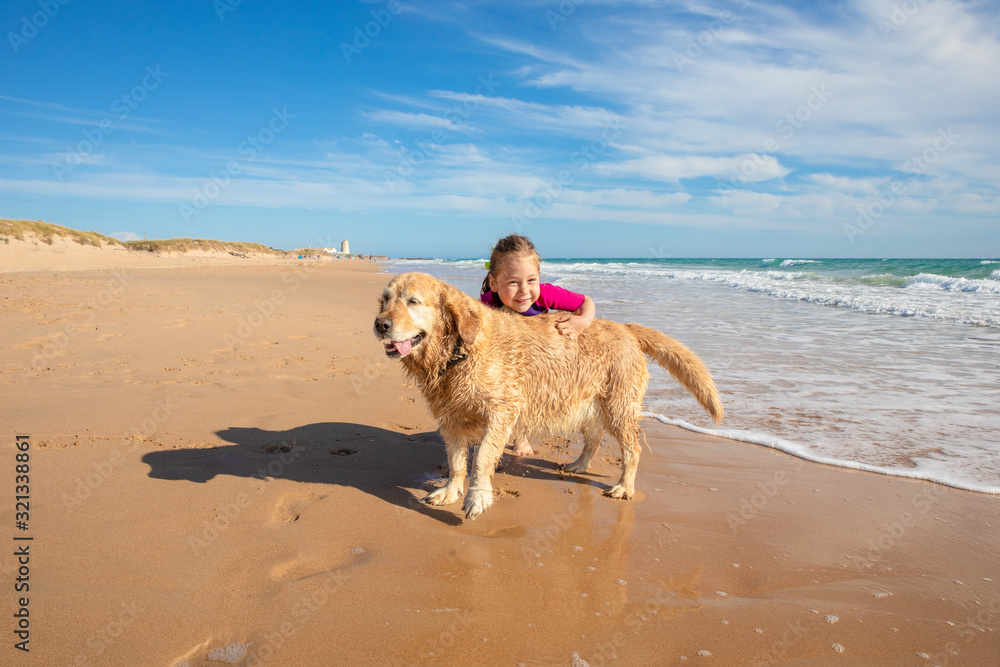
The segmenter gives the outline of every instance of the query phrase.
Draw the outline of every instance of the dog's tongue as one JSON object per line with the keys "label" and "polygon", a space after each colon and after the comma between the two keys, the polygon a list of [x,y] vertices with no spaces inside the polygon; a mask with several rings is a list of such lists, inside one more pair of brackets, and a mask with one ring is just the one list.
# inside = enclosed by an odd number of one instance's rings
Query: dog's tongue
{"label": "dog's tongue", "polygon": [[404,341],[394,341],[393,343],[395,347],[402,357],[407,356],[410,352],[412,348],[412,340],[406,340]]}

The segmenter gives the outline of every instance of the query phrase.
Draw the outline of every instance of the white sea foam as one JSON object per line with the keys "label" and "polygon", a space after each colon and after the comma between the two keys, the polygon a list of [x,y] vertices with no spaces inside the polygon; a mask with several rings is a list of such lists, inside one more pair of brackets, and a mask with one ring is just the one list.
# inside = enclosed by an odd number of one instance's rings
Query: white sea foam
{"label": "white sea foam", "polygon": [[672,419],[657,413],[642,412],[643,416],[656,419],[662,423],[679,427],[690,431],[768,447],[808,461],[838,467],[860,470],[884,475],[924,480],[963,490],[996,495],[1000,493],[1000,485],[987,485],[972,483],[940,471],[893,468],[868,464],[856,461],[844,460],[820,454],[802,444],[790,441],[764,433],[736,429],[699,427],[678,419]]}
{"label": "white sea foam", "polygon": [[606,287],[613,288],[628,280],[641,279],[679,280],[716,283],[777,298],[801,301],[877,314],[925,318],[994,327],[1000,327],[1000,301],[994,297],[1000,294],[1000,270],[987,279],[954,278],[932,274],[920,274],[908,279],[890,274],[880,274],[847,279],[840,279],[811,272],[771,270],[735,270],[700,267],[681,267],[661,264],[612,262],[604,263],[574,262],[543,267],[543,274],[549,273],[562,277],[556,282],[568,288],[584,292],[594,279],[604,278]]}
{"label": "white sea foam", "polygon": [[768,258],[770,259],[765,259],[761,260],[761,265],[762,267],[772,265],[776,260],[775,258]]}
{"label": "white sea foam", "polygon": [[944,291],[965,292],[988,292],[1000,294],[1000,271],[994,271],[988,279],[969,279],[962,277],[954,277],[921,273],[910,279],[906,285],[907,288],[927,289],[935,289]]}
{"label": "white sea foam", "polygon": [[810,263],[817,263],[817,260],[797,259],[785,259],[780,265],[781,269],[782,268],[792,267]]}

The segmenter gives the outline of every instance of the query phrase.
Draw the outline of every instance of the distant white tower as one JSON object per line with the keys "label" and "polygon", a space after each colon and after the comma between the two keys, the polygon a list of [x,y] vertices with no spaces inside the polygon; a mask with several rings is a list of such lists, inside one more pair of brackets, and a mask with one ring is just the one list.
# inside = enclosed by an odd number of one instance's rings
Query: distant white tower
{"label": "distant white tower", "polygon": [[350,254],[349,249],[349,245],[348,240],[343,240],[341,246],[341,253],[346,254]]}

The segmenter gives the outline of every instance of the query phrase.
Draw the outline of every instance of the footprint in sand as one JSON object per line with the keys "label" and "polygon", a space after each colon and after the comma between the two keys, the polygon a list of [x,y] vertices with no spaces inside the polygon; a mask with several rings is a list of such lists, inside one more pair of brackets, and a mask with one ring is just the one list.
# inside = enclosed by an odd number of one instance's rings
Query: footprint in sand
{"label": "footprint in sand", "polygon": [[50,336],[43,336],[41,337],[36,337],[19,344],[15,345],[15,349],[41,349],[52,345],[52,340]]}
{"label": "footprint in sand", "polygon": [[268,522],[268,525],[275,526],[294,522],[298,520],[305,508],[320,500],[327,498],[329,494],[290,494],[282,497],[276,505]]}
{"label": "footprint in sand", "polygon": [[206,650],[212,644],[212,639],[210,638],[193,647],[177,658],[171,663],[171,667],[190,667],[190,661],[195,660],[197,656]]}
{"label": "footprint in sand", "polygon": [[343,562],[328,561],[315,556],[309,557],[300,556],[285,562],[277,564],[271,568],[271,578],[289,581],[297,581],[335,570],[342,566]]}
{"label": "footprint in sand", "polygon": [[289,581],[298,581],[314,576],[328,574],[344,567],[361,563],[369,557],[364,548],[356,547],[347,552],[335,555],[331,554],[320,554],[300,555],[287,561],[277,564],[271,568],[271,574],[273,578]]}
{"label": "footprint in sand", "polygon": [[389,422],[387,426],[391,429],[401,431],[407,433],[417,430],[420,426],[407,426],[395,423]]}

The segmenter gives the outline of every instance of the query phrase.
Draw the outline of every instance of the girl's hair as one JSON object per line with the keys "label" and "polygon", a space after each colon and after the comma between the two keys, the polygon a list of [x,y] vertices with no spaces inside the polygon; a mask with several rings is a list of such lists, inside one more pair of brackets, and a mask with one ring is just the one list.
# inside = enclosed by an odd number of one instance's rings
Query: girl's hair
{"label": "girl's hair", "polygon": [[489,262],[489,271],[482,284],[481,293],[490,292],[489,276],[493,274],[495,278],[503,262],[509,257],[515,255],[525,255],[533,257],[540,265],[540,257],[533,243],[525,236],[517,234],[512,234],[499,240],[492,250]]}

